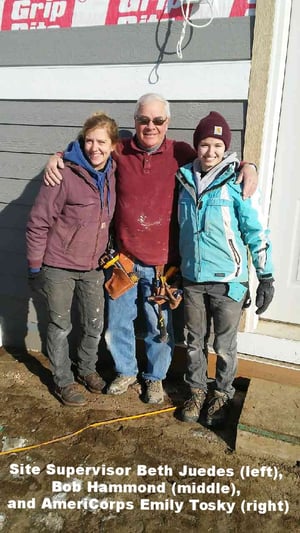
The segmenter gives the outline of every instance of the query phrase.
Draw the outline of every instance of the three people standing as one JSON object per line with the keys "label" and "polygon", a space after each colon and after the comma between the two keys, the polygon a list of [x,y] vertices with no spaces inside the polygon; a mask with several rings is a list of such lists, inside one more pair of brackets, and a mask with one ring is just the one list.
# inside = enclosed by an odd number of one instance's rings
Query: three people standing
{"label": "three people standing", "polygon": [[[140,290],[146,321],[146,330],[145,342],[147,362],[143,376],[146,386],[145,402],[150,403],[163,403],[164,395],[162,382],[165,378],[171,361],[174,344],[170,309],[166,306],[162,311],[168,335],[168,341],[163,344],[160,340],[157,305],[148,300],[151,296],[158,266],[163,267],[180,263],[178,251],[177,190],[175,175],[178,168],[194,160],[197,153],[186,143],[170,140],[166,136],[170,118],[170,110],[169,103],[159,95],[153,93],[142,96],[137,102],[134,116],[136,133],[132,139],[123,139],[114,154],[114,158],[117,164],[116,207],[114,221],[114,235],[118,250],[128,256],[133,261],[133,270],[139,279],[138,284],[116,299],[109,298],[108,307],[108,326],[105,337],[115,364],[116,376],[106,391],[110,394],[124,394],[130,385],[135,382],[138,370],[135,345],[134,322],[137,315],[137,290]],[[52,156],[47,166],[45,178],[48,184],[60,183],[61,177],[59,170],[65,164],[58,156]],[[251,165],[245,165],[240,179],[244,180],[244,195],[249,196],[257,185],[257,173]]]}

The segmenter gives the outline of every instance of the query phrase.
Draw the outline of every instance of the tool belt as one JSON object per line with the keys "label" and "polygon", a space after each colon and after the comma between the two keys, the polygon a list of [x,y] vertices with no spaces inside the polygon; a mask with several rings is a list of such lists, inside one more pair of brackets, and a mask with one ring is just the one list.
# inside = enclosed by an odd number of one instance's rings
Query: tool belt
{"label": "tool belt", "polygon": [[113,267],[111,276],[105,283],[105,287],[109,295],[113,300],[118,298],[138,283],[138,276],[133,271],[134,262],[129,257],[123,253],[116,253],[112,251],[100,259],[101,266],[105,269]]}
{"label": "tool belt", "polygon": [[[178,275],[179,269],[174,266],[169,267],[165,273],[163,273],[164,269],[164,266],[155,266],[156,274],[156,278],[155,283],[153,289],[153,294],[147,299],[156,303],[161,306],[166,303],[168,303],[171,310],[177,309],[182,300],[182,290],[178,286],[177,273]],[[171,280],[171,284],[167,283]]]}
{"label": "tool belt", "polygon": [[[170,309],[173,310],[177,308],[182,300],[182,291],[178,285],[178,268],[173,266],[167,269],[166,273],[164,273],[165,266],[161,265],[155,267],[156,274],[155,281],[153,285],[153,294],[147,299],[150,301],[158,305],[158,326],[160,333],[160,342],[167,342],[169,338],[166,325],[163,314],[162,307],[164,304],[168,304]],[[167,283],[167,280],[173,280],[172,286]]]}

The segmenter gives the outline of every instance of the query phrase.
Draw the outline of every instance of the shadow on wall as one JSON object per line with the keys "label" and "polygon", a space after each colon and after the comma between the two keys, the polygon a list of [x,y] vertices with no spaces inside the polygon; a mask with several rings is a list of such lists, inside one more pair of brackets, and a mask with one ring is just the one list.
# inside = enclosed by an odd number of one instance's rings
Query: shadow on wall
{"label": "shadow on wall", "polygon": [[[31,290],[28,283],[28,272],[26,256],[26,226],[31,207],[39,190],[42,181],[43,171],[36,176],[28,183],[19,197],[8,204],[0,214],[0,228],[2,256],[0,260],[0,308],[1,340],[0,344],[8,350],[24,352],[28,350],[38,350],[47,356],[46,343],[48,316],[46,300],[42,293]],[[79,319],[76,310],[76,295],[74,299],[72,310],[72,320],[73,328],[69,336],[69,340],[71,359],[75,358],[76,347],[78,343],[80,332]]]}
{"label": "shadow on wall", "polygon": [[[47,314],[45,304],[39,297],[31,294],[27,281],[27,271],[26,254],[25,233],[27,220],[32,204],[40,186],[42,172],[28,183],[20,196],[8,204],[0,213],[0,224],[2,257],[0,261],[0,317],[1,323],[2,345],[6,347],[13,347],[24,350],[26,349],[26,339],[33,326],[38,327],[37,341],[44,347]],[[32,311],[30,303],[31,297],[36,311]]]}
{"label": "shadow on wall", "polygon": [[[0,227],[2,256],[0,260],[0,308],[1,340],[0,345],[5,347],[8,351],[24,353],[28,350],[38,350],[47,356],[46,343],[48,316],[46,301],[42,294],[31,290],[28,284],[26,253],[26,226],[31,207],[40,188],[43,171],[29,182],[19,197],[11,202],[3,209],[0,215]],[[79,320],[76,312],[75,297],[72,309],[72,318],[73,328],[69,336],[69,340],[71,359],[75,358],[75,353],[80,331]]]}

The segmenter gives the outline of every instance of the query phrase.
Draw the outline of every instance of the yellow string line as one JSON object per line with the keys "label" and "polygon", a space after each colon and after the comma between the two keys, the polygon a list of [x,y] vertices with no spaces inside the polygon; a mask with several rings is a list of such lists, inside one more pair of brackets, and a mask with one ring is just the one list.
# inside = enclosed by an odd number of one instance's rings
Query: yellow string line
{"label": "yellow string line", "polygon": [[93,423],[86,426],[67,435],[55,438],[54,439],[37,444],[19,448],[12,449],[0,452],[0,456],[8,455],[13,453],[17,453],[30,450],[51,444],[69,439],[89,429],[120,422],[137,419],[145,417],[174,411],[177,407],[169,407],[163,409],[144,413],[111,419],[103,421]]}

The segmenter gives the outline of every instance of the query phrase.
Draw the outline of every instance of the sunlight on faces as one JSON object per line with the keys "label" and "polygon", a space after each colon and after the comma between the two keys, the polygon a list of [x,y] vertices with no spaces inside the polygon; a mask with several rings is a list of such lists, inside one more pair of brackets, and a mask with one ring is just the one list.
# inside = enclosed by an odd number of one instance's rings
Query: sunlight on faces
{"label": "sunlight on faces", "polygon": [[84,151],[91,164],[96,170],[100,170],[104,168],[106,164],[108,159],[115,147],[110,137],[106,127],[102,128],[97,128],[87,131],[84,140]]}
{"label": "sunlight on faces", "polygon": [[199,142],[197,151],[199,160],[203,171],[207,171],[209,170],[221,162],[224,156],[225,150],[225,145],[223,141],[219,139],[212,137],[207,137]]}
{"label": "sunlight on faces", "polygon": [[[154,100],[140,106],[137,115],[139,117],[147,118],[152,120],[147,124],[142,124],[135,118],[135,125],[137,137],[140,144],[147,149],[160,145],[164,140],[168,128],[169,120],[166,116],[166,111],[164,103],[162,102]],[[156,125],[151,121],[157,118],[166,119],[162,125]]]}

